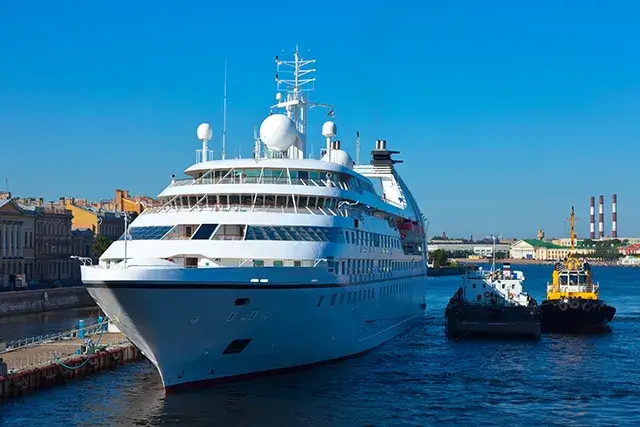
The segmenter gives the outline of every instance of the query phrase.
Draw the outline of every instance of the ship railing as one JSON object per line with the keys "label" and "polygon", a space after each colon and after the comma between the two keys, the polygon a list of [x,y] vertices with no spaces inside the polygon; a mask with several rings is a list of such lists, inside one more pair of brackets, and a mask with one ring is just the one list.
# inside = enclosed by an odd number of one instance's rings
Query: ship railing
{"label": "ship railing", "polygon": [[108,327],[109,321],[108,320],[101,322],[96,322],[92,324],[85,324],[82,329],[78,327],[64,332],[47,334],[6,342],[4,350],[0,351],[0,354],[2,354],[21,349],[39,346],[48,343],[59,341],[63,341],[81,338],[84,333],[84,337],[90,337],[102,331],[106,331]]}
{"label": "ship railing", "polygon": [[[344,190],[357,191],[351,188],[347,182],[331,179],[292,178],[284,176],[280,177],[250,176],[237,176],[235,177],[211,178],[212,177],[202,178],[190,178],[176,179],[171,181],[171,187],[177,187],[191,185],[213,185],[236,184],[267,184],[290,185],[296,185],[322,187],[336,187]],[[361,189],[358,193],[362,193]]]}
{"label": "ship railing", "polygon": [[211,204],[203,202],[198,205],[190,206],[175,206],[169,205],[160,207],[150,208],[143,211],[142,215],[163,212],[191,212],[195,211],[199,212],[203,211],[224,212],[283,213],[294,213],[298,214],[302,213],[307,214],[329,216],[354,216],[350,213],[355,210],[345,207],[338,209],[334,208],[308,207],[296,209],[292,207],[280,206],[262,206],[240,205],[233,205]]}
{"label": "ship railing", "polygon": [[[566,285],[558,285],[558,292],[563,293],[599,293],[599,283],[593,283],[591,284]],[[551,283],[547,283],[547,292],[549,293],[554,291],[554,285]]]}

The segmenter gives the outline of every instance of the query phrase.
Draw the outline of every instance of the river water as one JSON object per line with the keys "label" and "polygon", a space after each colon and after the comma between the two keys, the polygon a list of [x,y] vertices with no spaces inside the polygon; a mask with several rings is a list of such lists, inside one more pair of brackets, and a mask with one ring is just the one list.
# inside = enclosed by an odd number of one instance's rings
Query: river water
{"label": "river water", "polygon": [[[611,334],[596,336],[545,336],[538,342],[516,341],[450,341],[444,337],[444,307],[460,281],[459,277],[430,278],[428,317],[424,323],[361,357],[301,372],[223,385],[212,388],[165,396],[158,375],[147,361],[31,395],[22,400],[6,401],[0,409],[0,425],[37,427],[74,426],[383,426],[415,425],[420,426],[471,425],[509,426],[542,425],[640,425],[640,359],[635,359],[640,350],[640,269],[617,267],[594,267],[594,275],[601,284],[601,297],[618,308]],[[23,332],[58,326],[67,329],[89,313],[29,317],[28,325],[9,324]],[[552,266],[512,266],[525,272],[527,289],[540,301],[544,299],[545,284]],[[3,333],[8,324],[1,323]]]}

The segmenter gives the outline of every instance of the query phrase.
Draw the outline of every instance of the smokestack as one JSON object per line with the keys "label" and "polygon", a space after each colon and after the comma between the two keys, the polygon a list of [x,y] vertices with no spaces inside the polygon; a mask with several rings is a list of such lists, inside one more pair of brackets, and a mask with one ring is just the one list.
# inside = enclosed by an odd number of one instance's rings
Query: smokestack
{"label": "smokestack", "polygon": [[599,238],[604,238],[604,196],[600,194],[599,199],[599,222],[598,226],[599,232]]}
{"label": "smokestack", "polygon": [[590,200],[590,239],[595,239],[595,197],[591,195]]}
{"label": "smokestack", "polygon": [[617,195],[613,193],[612,200],[612,238],[617,238]]}

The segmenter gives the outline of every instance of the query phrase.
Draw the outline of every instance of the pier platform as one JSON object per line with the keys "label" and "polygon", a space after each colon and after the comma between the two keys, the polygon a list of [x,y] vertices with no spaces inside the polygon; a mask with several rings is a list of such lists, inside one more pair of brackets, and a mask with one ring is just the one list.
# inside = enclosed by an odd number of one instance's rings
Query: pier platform
{"label": "pier platform", "polygon": [[85,339],[73,335],[52,339],[44,340],[25,344],[13,349],[0,349],[0,396],[0,401],[12,397],[16,397],[77,378],[86,376],[103,371],[113,369],[120,365],[144,359],[141,353],[134,345],[130,343],[122,333],[105,332],[98,335],[86,336],[94,341],[89,347]]}

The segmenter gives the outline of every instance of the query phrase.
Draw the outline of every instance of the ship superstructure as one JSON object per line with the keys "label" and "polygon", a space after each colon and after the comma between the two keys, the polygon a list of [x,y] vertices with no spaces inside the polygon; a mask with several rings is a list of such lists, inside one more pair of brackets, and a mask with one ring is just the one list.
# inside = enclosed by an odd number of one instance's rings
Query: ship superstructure
{"label": "ship superstructure", "polygon": [[454,294],[445,309],[445,331],[447,335],[454,338],[484,336],[501,336],[505,337],[514,336],[539,338],[541,333],[541,320],[540,311],[537,301],[526,292],[523,287],[525,277],[522,271],[512,270],[509,263],[504,263],[501,269],[496,269],[495,264],[495,236],[492,266],[490,270],[468,268],[466,273],[463,277],[461,286]]}
{"label": "ship superstructure", "polygon": [[[394,167],[397,162],[383,140],[377,140],[369,165],[356,165],[336,138],[337,128],[332,120],[321,127],[326,144],[321,160],[312,159],[307,149],[307,115],[311,108],[326,108],[333,118],[333,106],[308,102],[306,95],[315,79],[311,77],[313,60],[303,60],[296,48],[293,61],[282,61],[276,56],[278,89],[276,100],[254,139],[253,159],[215,159],[207,144],[213,133],[206,123],[198,127],[198,137],[204,142],[195,163],[185,170],[186,179],[173,178],[158,197],[160,205],[146,209],[102,255],[97,266],[82,266],[82,280],[100,307],[157,367],[166,388],[311,364],[357,354],[383,343],[420,321],[424,314],[427,271],[427,251],[423,218],[417,203]],[[292,79],[281,78],[288,68],[292,71]]]}

